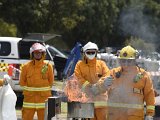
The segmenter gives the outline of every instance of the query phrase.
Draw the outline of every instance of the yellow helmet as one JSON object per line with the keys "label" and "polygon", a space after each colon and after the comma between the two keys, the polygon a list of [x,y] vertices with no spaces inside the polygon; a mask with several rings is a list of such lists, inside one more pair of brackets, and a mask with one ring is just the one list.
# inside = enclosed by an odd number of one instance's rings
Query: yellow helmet
{"label": "yellow helmet", "polygon": [[119,57],[121,59],[135,59],[136,57],[136,50],[130,46],[125,46],[127,47],[122,48],[120,52]]}

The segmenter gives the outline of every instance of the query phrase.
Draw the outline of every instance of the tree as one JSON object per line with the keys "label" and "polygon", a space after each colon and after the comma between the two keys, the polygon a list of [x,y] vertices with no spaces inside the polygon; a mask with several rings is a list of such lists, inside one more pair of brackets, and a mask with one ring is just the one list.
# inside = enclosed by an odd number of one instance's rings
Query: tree
{"label": "tree", "polygon": [[24,2],[25,1],[19,0],[5,0],[1,1],[0,11],[0,15],[3,19],[9,23],[13,23],[17,26],[18,30],[18,36],[24,36],[26,33],[31,32],[48,32],[47,23],[49,21],[45,20],[47,19],[48,11],[47,7],[48,3],[47,0],[41,1],[43,0],[28,0]]}
{"label": "tree", "polygon": [[57,2],[54,7],[57,11],[56,13],[55,11],[55,16],[57,16],[58,20],[56,20],[56,22],[58,26],[53,28],[58,28],[62,33],[64,37],[65,40],[68,40],[72,42],[69,42],[70,46],[74,46],[72,45],[77,41],[84,43],[91,41],[95,42],[101,46],[103,46],[105,42],[106,46],[108,43],[110,34],[112,34],[114,25],[116,21],[116,17],[117,17],[119,11],[117,7],[117,3],[118,4],[116,0],[101,0],[101,2],[100,2],[96,0],[76,0],[72,1],[60,0],[62,1],[57,1]]}
{"label": "tree", "polygon": [[1,19],[0,20],[0,36],[11,36],[12,37],[16,36],[17,32],[17,29],[15,25],[13,24],[9,24],[5,22]]}
{"label": "tree", "polygon": [[19,0],[1,0],[0,5],[0,18],[3,18],[4,21],[11,24],[15,24],[17,27],[17,36],[25,36],[25,34],[29,32],[31,33],[35,32],[42,33],[52,33],[61,34],[64,41],[72,48],[77,41],[85,44],[86,42],[91,41],[97,43],[99,47],[110,46],[119,46],[123,45],[126,39],[131,37],[131,36],[140,38],[146,41],[158,42],[160,36],[159,34],[160,28],[159,24],[160,18],[160,4],[158,0],[143,0],[145,1],[137,0],[103,0],[99,1],[95,0],[29,0],[25,1]]}

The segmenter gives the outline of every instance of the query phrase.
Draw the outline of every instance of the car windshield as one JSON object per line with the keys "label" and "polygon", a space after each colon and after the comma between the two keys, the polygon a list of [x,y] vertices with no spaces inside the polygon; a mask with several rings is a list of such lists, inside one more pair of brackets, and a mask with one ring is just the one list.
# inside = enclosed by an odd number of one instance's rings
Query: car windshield
{"label": "car windshield", "polygon": [[52,46],[48,45],[46,45],[46,47],[50,52],[53,57],[56,56],[62,57],[63,58],[67,58],[67,56],[59,50],[56,48]]}

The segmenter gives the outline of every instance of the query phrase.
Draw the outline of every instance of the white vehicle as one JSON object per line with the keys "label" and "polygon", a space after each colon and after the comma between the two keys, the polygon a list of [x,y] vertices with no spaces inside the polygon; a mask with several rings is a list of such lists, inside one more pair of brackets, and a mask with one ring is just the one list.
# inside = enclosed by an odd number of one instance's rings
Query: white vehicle
{"label": "white vehicle", "polygon": [[[25,39],[14,37],[0,37],[0,78],[3,78],[4,73],[5,74],[9,74],[11,78],[10,84],[12,88],[15,92],[17,95],[17,96],[21,95],[22,91],[22,90],[19,84],[19,77],[21,70],[21,66],[22,68],[23,64],[30,60],[30,57],[29,50],[33,43],[38,42],[44,44],[42,41],[35,40],[29,39]],[[46,59],[51,61],[49,62],[54,65],[53,59],[51,53],[50,55],[49,50],[47,50],[47,51]]]}

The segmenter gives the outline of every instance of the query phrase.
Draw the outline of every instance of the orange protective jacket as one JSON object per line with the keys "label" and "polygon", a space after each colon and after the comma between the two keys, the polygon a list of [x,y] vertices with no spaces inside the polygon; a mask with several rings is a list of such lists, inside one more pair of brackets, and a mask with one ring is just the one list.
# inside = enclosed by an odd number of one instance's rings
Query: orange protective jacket
{"label": "orange protective jacket", "polygon": [[[113,76],[114,80],[113,84],[109,91],[108,96],[108,100],[109,112],[108,119],[111,120],[137,120],[144,119],[144,102],[146,105],[146,115],[154,116],[154,108],[155,98],[153,86],[152,81],[150,78],[150,77],[145,70],[135,66],[131,66],[129,67],[124,69],[121,67],[115,68],[111,70],[111,75]],[[117,73],[120,73],[120,77],[119,74],[117,77]]]}
{"label": "orange protective jacket", "polygon": [[[36,108],[36,109],[40,108],[44,108],[45,106],[45,101],[50,95],[51,97],[51,88],[53,84],[54,78],[54,74],[52,65],[47,62],[43,60],[37,61],[38,60],[33,60],[25,64],[22,68],[22,70],[20,76],[20,85],[22,86],[23,90],[24,97],[23,106],[25,108]],[[47,71],[44,74],[41,72],[44,65],[47,65],[48,67]]]}
{"label": "orange protective jacket", "polygon": [[3,79],[0,79],[0,86],[3,86]]}
{"label": "orange protective jacket", "polygon": [[[96,60],[96,58],[95,58],[92,60],[85,59],[78,61],[78,63],[76,65],[74,72],[79,81],[82,86],[86,81],[90,83],[88,84],[94,84],[98,82],[99,81],[103,81],[105,77],[110,76],[110,72],[108,67],[106,65],[104,61],[100,60]],[[103,94],[104,95],[99,96],[95,96],[95,99],[99,100],[103,100],[105,99],[106,101],[107,97],[107,96]]]}

